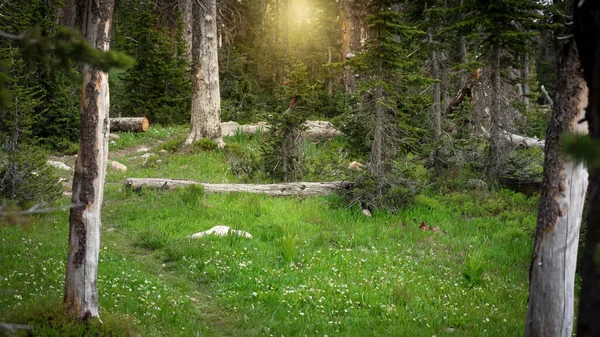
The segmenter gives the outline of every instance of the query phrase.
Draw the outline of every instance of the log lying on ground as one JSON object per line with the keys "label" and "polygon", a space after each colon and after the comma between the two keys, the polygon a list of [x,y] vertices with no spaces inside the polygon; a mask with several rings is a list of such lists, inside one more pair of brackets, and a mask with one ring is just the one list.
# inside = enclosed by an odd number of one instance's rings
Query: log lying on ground
{"label": "log lying on ground", "polygon": [[[514,146],[524,146],[529,148],[538,147],[543,150],[545,146],[545,141],[536,138],[528,137],[510,133],[504,130],[500,130],[501,134],[508,142]],[[481,125],[481,129],[485,136],[489,138],[490,136],[489,132]]]}
{"label": "log lying on ground", "polygon": [[543,150],[545,146],[545,141],[535,138],[528,137],[510,133],[506,131],[502,130],[502,134],[505,139],[509,141],[512,145],[517,146],[522,145],[529,148],[538,147]]}
{"label": "log lying on ground", "polygon": [[[304,136],[308,138],[331,138],[336,135],[342,135],[341,131],[337,130],[331,122],[325,121],[306,121],[305,125],[307,129],[304,131]],[[238,130],[243,134],[254,134],[258,131],[263,132],[269,130],[269,125],[264,122],[260,122],[253,124],[249,124],[241,125],[236,122],[231,121],[222,123],[221,122],[222,136],[233,136]]]}
{"label": "log lying on ground", "polygon": [[181,188],[191,185],[203,185],[205,193],[218,193],[245,192],[259,194],[265,194],[271,196],[316,196],[333,194],[338,190],[349,187],[350,183],[341,181],[333,182],[304,182],[290,183],[268,184],[217,184],[201,183],[195,180],[173,179],[149,178],[127,178],[124,185],[137,190],[144,188],[170,190]]}
{"label": "log lying on ground", "polygon": [[110,118],[110,132],[146,132],[149,128],[149,120],[145,117],[128,117],[124,118]]}

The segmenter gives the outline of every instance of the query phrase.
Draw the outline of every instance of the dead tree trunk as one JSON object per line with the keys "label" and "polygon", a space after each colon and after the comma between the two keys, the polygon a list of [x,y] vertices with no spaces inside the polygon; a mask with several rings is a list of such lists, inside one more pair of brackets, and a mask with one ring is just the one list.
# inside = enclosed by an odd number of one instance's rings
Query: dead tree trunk
{"label": "dead tree trunk", "polygon": [[530,57],[529,53],[525,53],[523,57],[523,68],[521,72],[522,83],[522,87],[523,103],[524,103],[527,110],[529,109],[530,101],[529,103],[530,87],[529,83],[530,77]]}
{"label": "dead tree trunk", "polygon": [[113,132],[146,132],[149,128],[149,120],[145,117],[126,117],[122,118],[110,118],[110,130]]}
{"label": "dead tree trunk", "polygon": [[[587,225],[583,267],[581,274],[582,281],[581,286],[578,319],[577,337],[595,337],[600,336],[600,206],[600,167],[595,167],[590,170],[589,211],[587,218]],[[589,89],[588,104],[586,112],[586,118],[589,124],[591,138],[597,142],[600,141],[600,2],[588,0],[589,1],[574,1],[574,35],[576,40],[585,80]]]}
{"label": "dead tree trunk", "polygon": [[[98,263],[100,248],[101,215],[108,150],[109,118],[108,114],[109,102],[108,74],[85,65],[83,72],[84,76],[82,94],[80,143],[73,181],[72,196],[72,204],[76,206],[70,210],[70,227],[64,299],[65,304],[77,319],[84,320],[98,316],[98,294],[97,285]],[[83,30],[83,34],[90,45],[105,51],[109,49],[112,16],[114,8],[114,0],[86,1]]]}
{"label": "dead tree trunk", "polygon": [[[339,0],[339,11],[341,36],[341,59],[343,63],[354,57],[357,50],[361,48],[363,43],[367,37],[366,23],[364,22],[365,14],[363,11],[364,4],[359,1],[347,0]],[[346,92],[352,92],[356,91],[357,87],[355,75],[349,66],[345,65],[343,69],[343,79]]]}
{"label": "dead tree trunk", "polygon": [[222,143],[222,139],[220,123],[220,95],[218,62],[217,17],[216,0],[193,1],[193,17],[195,18],[193,26],[193,67],[192,92],[191,131],[184,144],[189,145],[201,138],[209,138]]}
{"label": "dead tree trunk", "polygon": [[575,42],[570,42],[564,49],[557,65],[559,79],[556,100],[546,138],[544,172],[534,247],[530,269],[530,283],[529,306],[525,328],[525,337],[567,337],[572,335],[574,312],[574,287],[579,235],[585,198],[588,182],[588,172],[582,163],[577,163],[559,154],[559,139],[562,132],[566,131],[587,134],[587,123],[578,123],[584,116],[587,103],[587,88],[581,72]]}
{"label": "dead tree trunk", "polygon": [[186,59],[191,66],[193,61],[192,54],[193,37],[192,18],[192,4],[193,0],[179,0],[179,8],[181,13],[182,25],[182,30],[183,38],[186,44],[185,49],[185,53]]}
{"label": "dead tree trunk", "polygon": [[487,171],[489,176],[496,177],[501,169],[502,158],[501,145],[501,139],[502,139],[500,130],[501,116],[501,96],[500,92],[501,88],[501,73],[500,54],[501,54],[499,42],[496,42],[493,47],[490,65],[491,96],[490,123],[490,145],[488,157],[488,164]]}
{"label": "dead tree trunk", "polygon": [[[441,164],[439,156],[439,142],[441,138],[441,82],[440,69],[438,61],[438,53],[434,48],[431,53],[432,75],[433,79],[440,80],[440,82],[433,83],[433,110],[434,132],[434,139],[437,144],[434,153],[434,162],[435,174],[437,175],[441,174]],[[429,37],[429,42],[432,46],[434,42],[433,37],[433,30],[430,28],[428,33]]]}

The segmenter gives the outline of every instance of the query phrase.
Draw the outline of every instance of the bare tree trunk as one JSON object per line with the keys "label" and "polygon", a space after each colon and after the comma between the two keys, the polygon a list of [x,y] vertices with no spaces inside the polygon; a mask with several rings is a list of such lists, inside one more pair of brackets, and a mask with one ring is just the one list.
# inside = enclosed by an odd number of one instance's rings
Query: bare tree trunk
{"label": "bare tree trunk", "polygon": [[[108,74],[85,65],[82,93],[80,144],[73,181],[72,203],[77,206],[71,209],[69,218],[70,228],[64,299],[65,304],[76,318],[83,320],[98,316],[98,294],[97,285],[98,263],[100,247],[101,215],[108,150],[109,118],[109,97]],[[86,2],[83,30],[84,36],[91,45],[105,51],[109,49],[112,18],[114,7],[114,0],[96,0]]]}
{"label": "bare tree trunk", "polygon": [[193,27],[193,63],[192,96],[191,131],[184,144],[189,145],[201,138],[207,138],[215,140],[222,144],[222,139],[220,121],[220,94],[218,60],[218,49],[216,17],[216,0],[204,0],[200,3],[193,1],[193,15],[195,19]]}
{"label": "bare tree trunk", "polygon": [[328,70],[327,89],[327,93],[330,98],[333,94],[333,77],[331,64],[332,62],[332,53],[331,46],[328,46],[328,61],[327,66],[328,64],[327,72]]}
{"label": "bare tree trunk", "polygon": [[[356,30],[355,23],[353,16],[353,12],[348,0],[340,0],[340,8],[341,42],[341,59],[343,63],[354,56],[355,50],[352,48],[356,47],[353,42],[355,39],[354,35]],[[343,68],[343,77],[346,92],[353,92],[357,90],[356,81],[353,73],[349,66],[345,65]]]}
{"label": "bare tree trunk", "polygon": [[523,58],[523,67],[521,76],[523,81],[522,86],[523,103],[524,103],[527,110],[529,110],[529,100],[530,88],[529,84],[530,76],[530,57],[529,53],[525,53],[524,57]]}
{"label": "bare tree trunk", "polygon": [[[441,138],[441,85],[440,81],[433,84],[433,109],[434,131],[434,139],[437,143]],[[437,53],[434,47],[431,53],[432,75],[433,79],[440,80],[440,72]],[[434,156],[434,166],[436,175],[439,175],[441,172],[441,164],[439,158],[439,144],[438,144],[435,151]],[[433,34],[432,29],[429,29],[428,36],[429,34],[429,41],[430,45],[433,45]]]}
{"label": "bare tree trunk", "polygon": [[490,145],[488,157],[488,165],[487,169],[489,176],[493,177],[497,176],[501,168],[502,157],[501,148],[501,116],[501,82],[500,73],[501,69],[500,58],[500,47],[498,43],[495,43],[493,47],[490,63],[491,81],[491,98],[490,121]]}
{"label": "bare tree trunk", "polygon": [[588,180],[588,172],[582,163],[577,163],[559,154],[559,137],[565,131],[587,134],[587,123],[578,123],[584,116],[587,103],[587,87],[582,75],[575,42],[570,42],[564,49],[557,63],[558,75],[557,97],[546,138],[544,172],[534,247],[530,270],[530,283],[529,306],[525,328],[525,337],[568,337],[572,335],[574,312],[574,287],[579,235]]}
{"label": "bare tree trunk", "polygon": [[195,0],[179,0],[179,6],[181,13],[182,24],[183,38],[186,44],[185,51],[185,55],[188,62],[191,65],[193,61],[192,52],[193,39],[192,8],[192,2]]}
{"label": "bare tree trunk", "polygon": [[[582,281],[581,285],[578,317],[577,336],[582,337],[593,337],[600,336],[600,206],[600,168],[595,167],[590,170],[589,211],[587,218],[587,225],[583,267],[581,274]],[[597,142],[600,141],[600,10],[600,1],[574,1],[574,31],[585,79],[589,88],[588,105],[586,112],[586,118],[589,124],[591,138]]]}

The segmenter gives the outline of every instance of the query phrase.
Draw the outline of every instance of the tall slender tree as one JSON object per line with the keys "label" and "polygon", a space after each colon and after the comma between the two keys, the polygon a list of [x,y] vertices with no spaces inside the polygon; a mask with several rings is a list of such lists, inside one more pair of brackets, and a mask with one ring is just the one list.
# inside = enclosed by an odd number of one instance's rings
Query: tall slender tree
{"label": "tall slender tree", "polygon": [[[80,143],[73,181],[72,196],[73,207],[70,212],[69,222],[70,226],[68,256],[66,270],[64,301],[73,316],[82,321],[99,316],[98,309],[98,291],[97,287],[98,263],[100,249],[101,215],[108,151],[109,115],[109,98],[108,73],[86,64],[83,71],[84,76],[82,92]],[[105,51],[109,50],[111,25],[114,6],[114,0],[96,0],[86,2],[85,12],[83,20],[83,33],[86,39],[92,46]]]}
{"label": "tall slender tree", "polygon": [[219,141],[223,145],[220,121],[221,106],[219,76],[217,17],[217,4],[216,0],[193,1],[193,18],[195,18],[193,25],[193,41],[192,45],[193,67],[192,88],[191,131],[184,144],[189,145],[201,138],[207,138]]}

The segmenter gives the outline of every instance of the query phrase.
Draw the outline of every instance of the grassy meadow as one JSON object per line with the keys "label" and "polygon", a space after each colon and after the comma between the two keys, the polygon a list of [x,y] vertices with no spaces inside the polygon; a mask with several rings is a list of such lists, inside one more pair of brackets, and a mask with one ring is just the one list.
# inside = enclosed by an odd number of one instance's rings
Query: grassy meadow
{"label": "grassy meadow", "polygon": [[[105,325],[82,332],[73,327],[72,336],[132,335],[145,336],[521,336],[527,307],[529,260],[536,219],[537,198],[504,190],[490,191],[472,190],[441,195],[425,190],[414,203],[395,214],[375,211],[373,217],[364,217],[358,207],[347,208],[339,196],[304,198],[278,198],[242,193],[205,195],[200,187],[174,191],[128,190],[121,181],[127,177],[183,178],[215,183],[238,181],[221,150],[186,153],[168,152],[144,163],[135,148],[145,146],[155,153],[181,138],[187,129],[154,127],[146,134],[123,134],[111,144],[112,158],[128,166],[128,173],[108,172],[103,213],[103,232],[98,283],[101,315]],[[0,226],[0,322],[36,324],[35,336],[67,336],[56,328],[64,283],[68,230],[68,211],[36,215],[26,224]],[[326,164],[343,171],[352,158],[337,149],[337,139],[328,144],[307,144],[308,156],[331,158]],[[190,235],[221,224],[251,233],[251,239],[234,236],[190,239]],[[250,148],[256,144],[254,138],[237,135],[224,140]],[[324,179],[316,170],[308,179]],[[68,204],[68,196],[59,203]]]}

